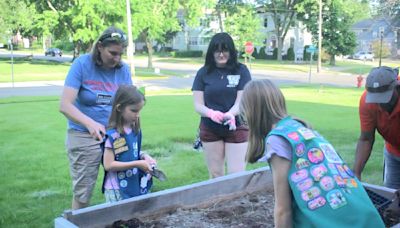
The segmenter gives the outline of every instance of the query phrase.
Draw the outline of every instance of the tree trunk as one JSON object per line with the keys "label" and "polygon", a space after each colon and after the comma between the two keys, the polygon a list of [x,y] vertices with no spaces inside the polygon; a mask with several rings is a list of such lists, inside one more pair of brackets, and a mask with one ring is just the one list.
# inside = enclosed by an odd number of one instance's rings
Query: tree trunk
{"label": "tree trunk", "polygon": [[330,57],[330,61],[329,65],[334,66],[335,66],[335,56],[333,53]]}
{"label": "tree trunk", "polygon": [[277,55],[277,59],[278,61],[282,61],[282,55],[283,41],[281,36],[280,35],[279,33],[278,40],[278,44]]}
{"label": "tree trunk", "polygon": [[222,17],[220,8],[219,7],[218,5],[217,7],[217,13],[220,30],[220,32],[224,32]]}
{"label": "tree trunk", "polygon": [[79,40],[75,42],[74,45],[73,57],[72,62],[78,57],[79,57],[80,54],[81,44],[80,40]]}
{"label": "tree trunk", "polygon": [[147,68],[151,68],[153,67],[152,64],[152,59],[153,49],[151,40],[146,36],[146,44],[148,51],[148,64]]}

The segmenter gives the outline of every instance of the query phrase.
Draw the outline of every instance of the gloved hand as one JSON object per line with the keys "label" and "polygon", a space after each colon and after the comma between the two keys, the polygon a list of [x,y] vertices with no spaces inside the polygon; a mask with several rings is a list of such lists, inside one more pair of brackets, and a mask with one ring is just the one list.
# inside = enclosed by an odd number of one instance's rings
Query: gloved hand
{"label": "gloved hand", "polygon": [[223,118],[224,116],[224,123],[222,124],[227,125],[229,125],[229,130],[236,130],[236,124],[235,117],[232,113],[228,112],[225,112]]}
{"label": "gloved hand", "polygon": [[213,121],[217,123],[222,124],[222,122],[224,119],[224,114],[222,112],[213,110],[211,109],[210,108],[206,115]]}

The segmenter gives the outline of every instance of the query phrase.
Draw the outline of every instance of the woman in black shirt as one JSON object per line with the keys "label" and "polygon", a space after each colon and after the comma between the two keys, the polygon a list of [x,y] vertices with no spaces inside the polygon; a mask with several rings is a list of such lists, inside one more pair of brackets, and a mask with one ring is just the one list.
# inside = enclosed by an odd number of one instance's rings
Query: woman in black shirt
{"label": "woman in black shirt", "polygon": [[251,80],[250,73],[246,66],[237,61],[237,52],[233,40],[229,34],[225,33],[219,33],[214,35],[209,45],[204,66],[198,71],[192,86],[195,110],[201,116],[200,127],[200,136],[203,146],[210,177],[213,178],[224,175],[225,165],[225,158],[227,165],[227,172],[232,173],[245,170],[245,156],[247,148],[248,128],[238,119],[239,109],[239,105],[244,85]]}

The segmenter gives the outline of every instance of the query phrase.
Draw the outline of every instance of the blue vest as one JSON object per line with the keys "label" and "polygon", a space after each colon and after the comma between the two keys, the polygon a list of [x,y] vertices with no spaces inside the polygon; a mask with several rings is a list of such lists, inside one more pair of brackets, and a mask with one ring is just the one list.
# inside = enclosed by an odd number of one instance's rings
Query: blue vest
{"label": "blue vest", "polygon": [[[141,131],[136,135],[133,131],[127,135],[120,135],[115,129],[111,129],[106,132],[106,137],[110,140],[116,161],[126,162],[131,161],[140,160],[141,140],[142,136]],[[152,179],[147,178],[148,175],[140,169],[135,167],[136,168],[129,169],[122,171],[117,171],[117,181],[119,184],[120,191],[123,199],[131,198],[132,197],[145,194],[149,192],[152,185]]]}
{"label": "blue vest", "polygon": [[278,122],[276,126],[268,135],[277,135],[283,137],[291,144],[292,150],[292,156],[291,167],[289,171],[288,181],[293,195],[292,203],[293,217],[293,223],[294,227],[317,227],[330,228],[357,227],[364,228],[369,227],[373,228],[384,227],[384,224],[379,214],[367,194],[362,185],[350,169],[337,153],[331,144],[316,132],[303,126],[300,122],[293,120],[290,116]]}

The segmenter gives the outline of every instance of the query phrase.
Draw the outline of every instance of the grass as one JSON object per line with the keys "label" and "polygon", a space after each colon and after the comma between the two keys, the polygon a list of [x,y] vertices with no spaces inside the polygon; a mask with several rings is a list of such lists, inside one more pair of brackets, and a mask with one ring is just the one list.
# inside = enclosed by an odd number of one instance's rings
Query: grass
{"label": "grass", "polygon": [[[0,174],[1,187],[0,192],[0,227],[51,227],[55,217],[60,216],[64,209],[70,208],[71,189],[67,157],[64,147],[66,120],[58,111],[59,97],[14,97],[0,100],[0,112],[2,116],[0,123],[3,135],[0,139]],[[157,158],[159,167],[167,174],[169,180],[165,182],[154,181],[154,191],[185,185],[207,179],[208,175],[204,161],[203,153],[195,152],[191,147],[199,121],[198,115],[193,111],[192,98],[187,91],[177,91],[166,91],[172,95],[148,94],[146,106],[141,114],[143,133],[143,148]],[[361,94],[361,90],[354,89],[310,86],[288,86],[282,88],[287,100],[289,113],[309,121],[316,129],[330,141],[341,155],[351,166],[354,159],[355,148],[359,132],[358,109],[358,100]],[[377,136],[373,152],[363,174],[363,181],[375,184],[382,184],[382,150],[383,146],[381,137]],[[102,176],[100,174],[91,204],[103,203],[104,199],[100,191]],[[249,170],[266,164],[247,165]]]}

